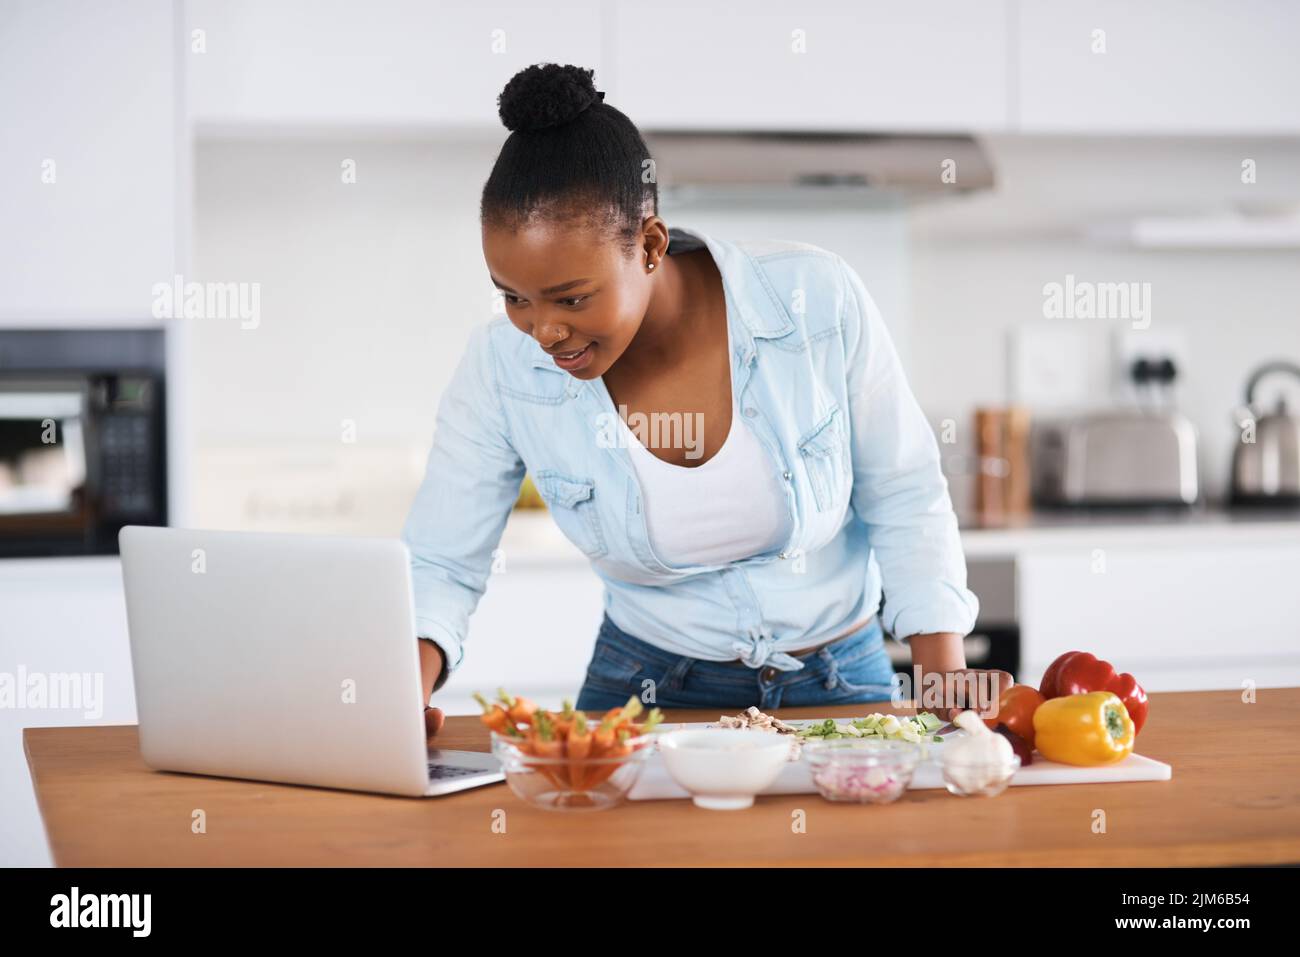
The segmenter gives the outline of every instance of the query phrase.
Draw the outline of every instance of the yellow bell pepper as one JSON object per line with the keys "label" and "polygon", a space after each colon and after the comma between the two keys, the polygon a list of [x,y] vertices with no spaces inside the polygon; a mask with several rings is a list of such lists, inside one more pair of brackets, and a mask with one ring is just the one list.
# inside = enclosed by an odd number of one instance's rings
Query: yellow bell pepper
{"label": "yellow bell pepper", "polygon": [[1033,714],[1036,749],[1048,760],[1079,766],[1098,766],[1117,762],[1131,754],[1135,734],[1133,722],[1120,698],[1107,690],[1048,699]]}

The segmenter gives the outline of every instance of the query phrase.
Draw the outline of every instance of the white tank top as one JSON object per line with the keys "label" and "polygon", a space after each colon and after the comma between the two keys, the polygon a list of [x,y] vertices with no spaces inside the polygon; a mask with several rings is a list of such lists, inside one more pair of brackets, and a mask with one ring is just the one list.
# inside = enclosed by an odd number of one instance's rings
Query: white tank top
{"label": "white tank top", "polygon": [[733,405],[731,428],[721,448],[703,465],[687,467],[664,462],[648,450],[620,417],[620,424],[634,468],[640,481],[651,548],[667,565],[721,564],[760,554],[782,545],[788,536],[789,518],[784,487],[778,481],[772,461],[751,429],[746,425],[738,409]]}
{"label": "white tank top", "polygon": [[[619,426],[640,484],[651,548],[662,561],[671,566],[723,564],[767,552],[782,545],[791,534],[785,487],[777,477],[774,465],[751,428],[746,425],[734,398],[734,384],[731,427],[722,446],[709,461],[697,466],[680,466],[664,462],[647,449],[619,415]],[[670,230],[669,255],[704,247],[702,239],[675,229]],[[730,313],[733,305],[724,281],[729,367],[731,358]],[[652,427],[649,436],[653,444],[657,437]]]}
{"label": "white tank top", "polygon": [[[651,550],[670,567],[691,564],[724,564],[776,549],[788,539],[790,518],[784,486],[776,476],[776,467],[738,409],[733,385],[731,427],[719,450],[703,465],[674,465],[658,458],[644,446],[620,415],[618,424],[640,481]],[[731,320],[727,319],[727,360],[731,362]],[[650,428],[651,446],[656,441],[655,430]]]}

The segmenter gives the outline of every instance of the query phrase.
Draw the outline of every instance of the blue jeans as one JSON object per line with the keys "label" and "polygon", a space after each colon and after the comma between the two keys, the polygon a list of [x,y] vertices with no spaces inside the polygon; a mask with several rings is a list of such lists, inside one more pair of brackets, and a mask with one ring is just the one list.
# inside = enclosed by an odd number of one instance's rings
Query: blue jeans
{"label": "blue jeans", "polygon": [[[601,711],[624,704],[635,694],[648,704],[668,708],[704,708],[735,712],[754,705],[765,711],[781,707],[798,707],[888,701],[891,696],[894,670],[884,645],[882,629],[876,617],[859,630],[797,658],[805,665],[798,671],[779,671],[771,667],[751,668],[739,661],[715,662],[670,653],[621,631],[607,617],[603,620],[576,707],[585,711]],[[653,688],[653,699],[644,693]]]}

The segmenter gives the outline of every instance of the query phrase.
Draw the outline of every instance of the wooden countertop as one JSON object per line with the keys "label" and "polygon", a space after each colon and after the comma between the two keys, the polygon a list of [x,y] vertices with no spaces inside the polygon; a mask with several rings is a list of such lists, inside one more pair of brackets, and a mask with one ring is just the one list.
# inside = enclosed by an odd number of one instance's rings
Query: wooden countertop
{"label": "wooden countertop", "polygon": [[[1256,704],[1242,703],[1240,692],[1155,693],[1139,751],[1174,766],[1172,781],[1097,785],[1013,787],[994,799],[962,799],[940,790],[912,791],[888,806],[839,806],[812,795],[762,797],[746,812],[710,812],[683,801],[634,802],[606,812],[568,814],[531,809],[500,784],[439,798],[409,799],[155,772],[141,763],[135,726],[25,729],[24,745],[54,861],[58,866],[293,865],[305,866],[426,865],[861,865],[865,866],[1024,865],[1172,866],[1298,863],[1300,855],[1300,688],[1258,690]],[[475,717],[451,717],[439,740],[444,747],[487,751],[488,735]],[[892,707],[886,705],[780,710],[780,717],[851,716]],[[670,721],[715,720],[718,712],[674,711]],[[191,814],[197,807],[206,811],[206,834],[191,834]],[[1106,834],[1092,832],[1095,809],[1106,811]],[[791,816],[798,809],[805,811],[806,833],[794,833]],[[505,810],[505,834],[492,830],[498,810]]]}

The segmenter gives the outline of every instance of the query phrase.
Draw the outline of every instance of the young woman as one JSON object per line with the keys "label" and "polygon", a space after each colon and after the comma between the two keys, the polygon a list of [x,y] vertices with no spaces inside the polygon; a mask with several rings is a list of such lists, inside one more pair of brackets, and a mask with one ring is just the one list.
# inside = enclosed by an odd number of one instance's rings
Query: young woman
{"label": "young woman", "polygon": [[[591,70],[547,64],[525,68],[507,84],[499,100],[500,118],[511,131],[481,194],[482,242],[489,274],[504,297],[506,315],[477,330],[440,404],[427,473],[402,534],[411,551],[425,703],[461,662],[469,617],[483,592],[497,545],[526,469],[565,535],[586,554],[605,585],[605,615],[576,707],[601,711],[637,694],[661,706],[734,710],[880,701],[890,698],[892,670],[881,628],[910,644],[914,664],[926,672],[966,672],[962,638],[974,624],[978,600],[965,586],[964,559],[934,436],[909,390],[880,314],[856,273],[834,253],[797,242],[736,243],[668,226],[659,216],[653,162],[636,127],[594,88]],[[442,724],[440,710],[426,711],[431,732]]]}

